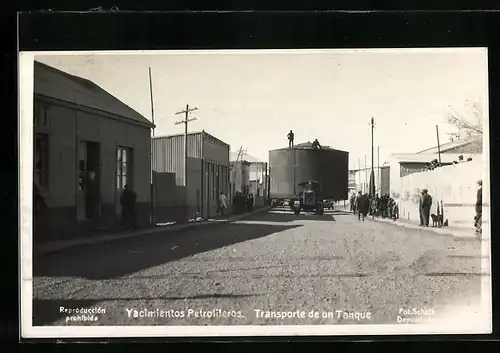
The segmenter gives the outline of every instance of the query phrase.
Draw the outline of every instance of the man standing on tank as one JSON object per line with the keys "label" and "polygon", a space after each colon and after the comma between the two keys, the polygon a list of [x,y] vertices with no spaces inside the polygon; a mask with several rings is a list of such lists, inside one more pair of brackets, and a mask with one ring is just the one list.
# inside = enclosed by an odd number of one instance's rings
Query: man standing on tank
{"label": "man standing on tank", "polygon": [[287,136],[289,143],[289,148],[293,148],[294,142],[294,134],[292,130],[291,129]]}

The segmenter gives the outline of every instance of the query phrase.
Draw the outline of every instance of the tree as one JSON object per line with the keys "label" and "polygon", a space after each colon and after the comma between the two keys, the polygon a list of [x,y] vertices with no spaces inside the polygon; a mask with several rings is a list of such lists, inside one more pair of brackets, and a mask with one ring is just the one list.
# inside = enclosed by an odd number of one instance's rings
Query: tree
{"label": "tree", "polygon": [[466,105],[471,111],[468,118],[465,117],[461,114],[455,110],[449,112],[447,117],[447,121],[457,129],[457,132],[450,134],[453,138],[459,139],[463,137],[473,137],[482,138],[483,132],[483,126],[484,116],[482,104],[478,102],[469,102],[468,100]]}

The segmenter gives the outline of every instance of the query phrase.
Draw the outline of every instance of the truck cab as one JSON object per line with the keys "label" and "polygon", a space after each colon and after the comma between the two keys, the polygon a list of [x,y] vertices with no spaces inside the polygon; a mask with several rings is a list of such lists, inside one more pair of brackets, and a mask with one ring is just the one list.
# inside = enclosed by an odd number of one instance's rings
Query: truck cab
{"label": "truck cab", "polygon": [[317,214],[323,214],[324,208],[323,201],[321,197],[321,188],[319,183],[315,181],[310,180],[306,181],[297,184],[304,190],[299,193],[298,197],[293,200],[292,204],[292,208],[295,214],[300,214],[301,210],[308,211],[313,211]]}

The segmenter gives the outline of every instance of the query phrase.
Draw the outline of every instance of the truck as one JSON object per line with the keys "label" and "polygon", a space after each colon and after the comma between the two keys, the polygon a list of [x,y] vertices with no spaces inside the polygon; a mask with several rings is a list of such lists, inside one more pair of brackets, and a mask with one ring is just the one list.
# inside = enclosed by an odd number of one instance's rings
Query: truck
{"label": "truck", "polygon": [[292,210],[295,215],[299,215],[303,211],[313,212],[321,216],[324,212],[324,205],[323,200],[321,196],[321,190],[320,183],[316,181],[311,180],[307,180],[300,183],[297,185],[304,190],[298,193],[300,194],[292,200],[291,205]]}

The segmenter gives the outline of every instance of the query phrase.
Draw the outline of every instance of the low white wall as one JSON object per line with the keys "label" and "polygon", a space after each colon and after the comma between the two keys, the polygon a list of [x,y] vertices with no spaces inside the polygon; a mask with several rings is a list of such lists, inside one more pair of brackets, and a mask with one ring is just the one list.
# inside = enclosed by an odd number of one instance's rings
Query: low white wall
{"label": "low white wall", "polygon": [[[477,191],[477,181],[481,179],[485,184],[488,180],[488,176],[484,172],[485,168],[480,158],[470,162],[438,168],[432,171],[423,172],[411,174],[393,182],[399,182],[401,192],[393,195],[399,203],[400,213],[400,218],[415,221],[419,221],[418,202],[421,190],[426,188],[433,199],[433,203],[430,212],[436,214],[438,203],[443,205],[444,213],[444,219],[449,221],[449,226],[472,228],[474,223],[475,207]],[[489,200],[483,189],[483,223],[489,220]]]}

